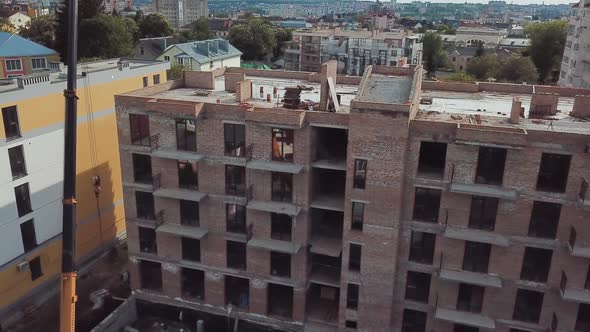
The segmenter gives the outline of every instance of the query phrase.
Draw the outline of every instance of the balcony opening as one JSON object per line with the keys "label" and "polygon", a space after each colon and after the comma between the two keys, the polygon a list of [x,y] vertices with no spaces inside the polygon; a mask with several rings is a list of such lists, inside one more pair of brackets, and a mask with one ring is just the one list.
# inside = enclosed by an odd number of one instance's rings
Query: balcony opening
{"label": "balcony opening", "polygon": [[204,290],[205,286],[204,275],[204,271],[186,268],[182,268],[181,283],[181,290],[183,298],[192,298],[200,300],[204,299]]}
{"label": "balcony opening", "polygon": [[580,303],[579,306],[576,322],[575,326],[575,330],[578,331],[590,331],[590,304],[582,303]]}
{"label": "balcony opening", "polygon": [[225,277],[225,303],[230,304],[239,308],[244,309],[248,309],[249,305],[249,280],[244,278],[235,277],[227,275]]}
{"label": "balcony opening", "polygon": [[43,276],[41,261],[41,258],[38,256],[29,261],[29,266],[31,274],[31,281],[34,281],[42,276]]}
{"label": "balcony opening", "polygon": [[271,238],[277,240],[287,241],[291,241],[292,237],[292,217],[288,215],[284,214],[275,213],[271,213]]}
{"label": "balcony opening", "polygon": [[270,254],[270,269],[271,275],[280,277],[289,278],[291,277],[291,256],[290,254],[271,251]]}
{"label": "balcony opening", "polygon": [[434,223],[438,223],[440,204],[441,194],[441,190],[437,189],[415,187],[415,197],[413,215],[413,219],[415,220]]}
{"label": "balcony opening", "polygon": [[150,228],[142,227],[138,227],[140,251],[146,253],[157,254],[157,248],[156,233],[154,229]]}
{"label": "balcony opening", "polygon": [[307,306],[306,304],[307,315],[310,320],[332,323],[336,324],[338,321],[339,301],[340,295],[340,288],[323,285],[321,285],[314,283],[310,283],[307,295]]}
{"label": "balcony opening", "polygon": [[354,244],[352,243],[350,244],[349,253],[349,270],[352,271],[360,271],[361,265],[361,254],[362,246],[358,244]]}
{"label": "balcony opening", "polygon": [[28,214],[32,211],[30,194],[28,182],[18,186],[14,188],[15,197],[16,201],[18,216],[21,217]]}
{"label": "balcony opening", "polygon": [[147,192],[135,191],[137,217],[144,219],[153,220],[155,219],[154,206],[154,198],[152,193]]}
{"label": "balcony opening", "polygon": [[561,212],[561,204],[545,202],[535,201],[533,205],[529,227],[528,232],[529,236],[542,238],[555,239]]}
{"label": "balcony opening", "polygon": [[493,185],[502,185],[505,165],[506,160],[507,150],[502,148],[480,147],[476,172],[475,183]]}
{"label": "balcony opening", "polygon": [[191,201],[183,200],[179,200],[180,208],[180,221],[182,225],[196,227],[200,227],[199,203]]}
{"label": "balcony opening", "polygon": [[537,181],[537,190],[541,191],[550,192],[563,193],[566,189],[571,159],[571,155],[554,154],[548,153],[543,153],[542,155],[540,168]]}
{"label": "balcony opening", "polygon": [[151,156],[147,155],[139,154],[132,154],[133,163],[134,181],[140,183],[152,184],[152,169]]}
{"label": "balcony opening", "polygon": [[224,126],[224,139],[225,155],[235,157],[245,157],[245,125],[239,124],[233,124],[226,123]]}
{"label": "balcony opening", "polygon": [[517,292],[513,315],[513,319],[515,320],[532,323],[538,323],[539,321],[542,308],[544,294],[541,292],[531,290],[519,289],[518,288]]}
{"label": "balcony opening", "polygon": [[341,263],[342,259],[341,256],[335,257],[312,253],[310,255],[311,269],[310,280],[314,280],[320,282],[335,284],[340,284],[341,267]]}
{"label": "balcony opening", "polygon": [[195,262],[200,262],[201,258],[201,250],[200,241],[201,240],[183,237],[181,238],[182,252],[182,259]]}
{"label": "balcony opening", "polygon": [[520,279],[535,282],[546,282],[549,274],[552,256],[552,250],[530,247],[526,247],[522,267]]}
{"label": "balcony opening", "polygon": [[358,309],[359,295],[359,285],[357,284],[353,284],[349,283],[347,289],[347,298],[346,305],[347,309],[356,310]]}
{"label": "balcony opening", "polygon": [[[343,228],[343,212],[333,211],[321,209],[311,209],[311,236],[312,246],[314,242],[326,248],[331,248],[337,251],[341,251],[342,246]],[[339,252],[334,255],[339,256]]]}
{"label": "balcony opening", "polygon": [[227,267],[230,268],[242,270],[245,270],[247,266],[246,263],[247,259],[246,243],[239,242],[233,241],[227,241],[226,247],[227,257]]}
{"label": "balcony opening", "polygon": [[453,332],[479,332],[479,328],[476,327],[459,324],[454,324],[454,328]]}
{"label": "balcony opening", "polygon": [[17,110],[17,106],[11,106],[2,108],[2,113],[4,128],[5,136],[7,140],[15,139],[21,137],[18,117]]}
{"label": "balcony opening", "polygon": [[402,328],[401,332],[425,332],[426,330],[427,312],[418,311],[410,309],[404,309],[403,313]]}
{"label": "balcony opening", "polygon": [[351,329],[353,330],[357,329],[357,321],[353,320],[346,320],[345,322],[345,326],[347,329]]}
{"label": "balcony opening", "polygon": [[191,161],[181,161],[179,160],[177,164],[178,174],[178,184],[179,188],[194,190],[198,190],[198,169],[197,162]]}
{"label": "balcony opening", "polygon": [[226,231],[232,233],[246,234],[246,207],[241,205],[231,204],[226,204]]}
{"label": "balcony opening", "polygon": [[459,291],[457,303],[457,310],[470,312],[477,313],[481,313],[482,307],[485,288],[481,286],[472,285],[461,283],[459,286]]}
{"label": "balcony opening", "polygon": [[226,165],[225,174],[225,182],[226,194],[236,196],[244,196],[246,192],[246,171],[245,167],[241,166],[230,165]]}
{"label": "balcony opening", "polygon": [[160,263],[142,260],[140,260],[140,276],[141,288],[151,290],[158,291],[162,291],[162,280],[161,265]]}
{"label": "balcony opening", "polygon": [[330,209],[343,210],[346,179],[346,173],[342,171],[323,169],[317,169],[313,169],[313,183],[312,204]]}
{"label": "balcony opening", "polygon": [[270,283],[268,283],[267,304],[267,310],[268,315],[278,316],[288,318],[292,318],[293,300],[293,287],[281,285]]}
{"label": "balcony opening", "polygon": [[489,260],[490,256],[491,249],[491,245],[486,243],[482,243],[476,242],[466,241],[463,262],[463,270],[481,273],[488,273]]}
{"label": "balcony opening", "polygon": [[36,233],[35,231],[34,220],[30,218],[30,220],[23,222],[20,226],[22,240],[24,251],[25,253],[30,251],[36,247],[37,247]]}
{"label": "balcony opening", "polygon": [[272,201],[287,202],[292,202],[293,184],[293,175],[288,173],[272,172],[271,175],[271,197]]}
{"label": "balcony opening", "polygon": [[196,120],[180,119],[176,119],[176,129],[177,149],[185,151],[196,151]]}
{"label": "balcony opening", "polygon": [[413,231],[411,238],[409,260],[418,263],[431,265],[433,262],[435,246],[436,238],[435,234]]}
{"label": "balcony opening", "polygon": [[435,178],[443,178],[444,174],[446,159],[447,147],[447,143],[440,143],[421,141],[418,169],[418,175]]}
{"label": "balcony opening", "polygon": [[429,293],[431,281],[431,274],[419,272],[412,271],[408,271],[407,274],[406,286],[405,295],[405,299],[424,303],[428,303],[429,299]]}
{"label": "balcony opening", "polygon": [[315,156],[314,161],[327,161],[334,164],[345,163],[346,161],[347,153],[348,133],[346,129],[315,127],[313,129],[313,134],[315,134],[314,146],[315,150]]}
{"label": "balcony opening", "polygon": [[290,129],[276,128],[272,128],[272,160],[288,162],[293,162],[294,150],[294,130]]}
{"label": "balcony opening", "polygon": [[129,114],[130,129],[131,143],[135,145],[150,146],[149,138],[150,136],[149,119],[147,115],[135,114]]}
{"label": "balcony opening", "polygon": [[472,196],[471,207],[468,227],[470,228],[494,231],[498,205],[499,202],[498,198],[487,197],[479,196]]}
{"label": "balcony opening", "polygon": [[357,202],[353,201],[352,203],[351,224],[351,229],[354,230],[362,231],[363,229],[364,217],[364,212],[365,204],[360,202]]}
{"label": "balcony opening", "polygon": [[26,166],[24,155],[23,146],[19,145],[8,149],[9,160],[11,169],[12,177],[13,180],[20,178],[27,175]]}
{"label": "balcony opening", "polygon": [[367,160],[363,159],[355,159],[354,167],[353,184],[353,188],[355,189],[359,189],[364,190],[366,186],[367,166]]}

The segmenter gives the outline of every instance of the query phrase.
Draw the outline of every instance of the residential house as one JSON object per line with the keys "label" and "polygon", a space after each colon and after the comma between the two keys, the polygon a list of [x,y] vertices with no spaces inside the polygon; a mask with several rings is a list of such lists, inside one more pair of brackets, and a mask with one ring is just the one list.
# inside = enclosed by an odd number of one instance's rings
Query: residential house
{"label": "residential house", "polygon": [[31,20],[30,16],[23,12],[19,11],[11,11],[3,9],[0,9],[0,18],[6,18],[15,28],[18,31],[24,27],[25,27],[27,23]]}
{"label": "residential house", "polygon": [[186,66],[189,70],[205,71],[209,71],[225,67],[239,67],[241,63],[240,59],[242,54],[239,50],[232,46],[227,40],[219,39],[211,39],[207,40],[170,45],[156,60],[161,60],[168,61],[172,64],[178,64]]}
{"label": "residential house", "polygon": [[150,60],[154,60],[160,56],[166,49],[169,46],[177,43],[179,41],[177,39],[171,36],[165,37],[141,38],[135,43],[134,48],[134,53],[133,58],[136,59]]}
{"label": "residential house", "polygon": [[[473,58],[477,56],[478,48],[476,47],[460,47],[449,50],[447,58],[448,64],[457,72],[466,70],[468,65]],[[514,56],[514,53],[509,50],[504,48],[484,49],[482,54],[495,54],[500,57]]]}
{"label": "residential house", "polygon": [[27,75],[48,70],[51,66],[51,64],[58,65],[59,60],[59,56],[56,51],[14,34],[5,32],[0,32],[0,78],[3,78]]}

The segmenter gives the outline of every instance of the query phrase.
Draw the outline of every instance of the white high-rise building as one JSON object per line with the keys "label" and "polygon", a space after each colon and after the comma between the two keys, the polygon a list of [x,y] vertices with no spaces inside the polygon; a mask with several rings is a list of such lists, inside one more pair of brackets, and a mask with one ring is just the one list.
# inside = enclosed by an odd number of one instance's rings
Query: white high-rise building
{"label": "white high-rise building", "polygon": [[153,6],[155,11],[163,15],[171,24],[175,28],[179,28],[191,23],[202,17],[208,17],[208,0],[153,0]]}
{"label": "white high-rise building", "polygon": [[590,0],[581,0],[580,2],[572,6],[565,47],[562,59],[559,83],[560,86],[590,88],[590,64],[585,62],[590,52],[590,30],[585,28],[590,25]]}

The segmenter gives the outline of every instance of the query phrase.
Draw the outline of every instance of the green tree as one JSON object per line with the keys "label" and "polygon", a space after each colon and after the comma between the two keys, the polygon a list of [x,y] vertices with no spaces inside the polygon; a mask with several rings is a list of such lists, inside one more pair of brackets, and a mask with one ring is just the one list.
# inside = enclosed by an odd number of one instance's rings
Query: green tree
{"label": "green tree", "polygon": [[141,10],[137,10],[135,14],[133,19],[137,25],[142,19],[143,19],[144,15],[142,11]]}
{"label": "green tree", "polygon": [[527,82],[528,83],[537,83],[539,76],[537,70],[535,66],[529,57],[511,57],[506,59],[499,70],[498,77],[502,80],[517,83]]}
{"label": "green tree", "polygon": [[188,68],[180,64],[176,63],[174,65],[173,63],[167,73],[167,79],[169,80],[173,80],[178,79],[182,77],[182,73]]}
{"label": "green tree", "polygon": [[275,32],[276,44],[273,50],[273,54],[275,58],[277,58],[283,53],[285,44],[292,40],[292,33],[293,29],[285,28],[287,29],[279,28],[275,30]]}
{"label": "green tree", "polygon": [[176,33],[176,37],[180,42],[184,42],[202,40],[209,39],[210,35],[209,28],[209,22],[207,17],[202,17],[193,22],[190,26],[190,30],[181,30]]}
{"label": "green tree", "polygon": [[[57,21],[55,45],[55,49],[61,56],[64,61],[66,60],[66,53],[68,33],[68,16],[69,0],[60,0],[57,13]],[[104,13],[104,0],[86,0],[78,2],[78,13],[79,27],[83,20],[97,17],[99,15]],[[79,31],[79,40],[82,40],[81,36]]]}
{"label": "green tree", "polygon": [[528,48],[528,53],[537,70],[540,82],[544,83],[553,70],[557,70],[559,68],[565,45],[568,25],[567,21],[555,20],[552,21],[540,22],[528,24],[525,28],[525,33],[530,40],[530,44]]}
{"label": "green tree", "polygon": [[249,19],[246,23],[236,25],[231,28],[228,35],[228,39],[230,43],[242,52],[244,60],[250,60],[261,59],[265,56],[271,53],[276,45],[276,40],[275,31],[269,22],[261,18],[258,17]]}
{"label": "green tree", "polygon": [[51,15],[43,15],[36,17],[32,18],[19,33],[20,35],[37,43],[39,43],[49,48],[53,49],[55,48],[56,32],[57,22],[55,16]]}
{"label": "green tree", "polygon": [[493,54],[488,54],[479,57],[475,57],[471,60],[467,66],[467,73],[472,76],[480,80],[485,80],[489,78],[497,78],[498,71],[501,65],[501,63],[497,55]]}
{"label": "green tree", "polygon": [[135,43],[139,38],[139,30],[135,21],[128,17],[124,17],[126,18],[123,18],[125,24],[127,28],[127,31],[131,34],[133,42]]}
{"label": "green tree", "polygon": [[173,28],[163,15],[157,13],[153,13],[143,17],[138,24],[139,34],[139,38],[161,37],[170,36],[173,32]]}
{"label": "green tree", "polygon": [[4,32],[15,33],[16,31],[15,27],[10,22],[7,18],[0,17],[0,32]]}
{"label": "green tree", "polygon": [[80,35],[85,37],[79,39],[79,58],[86,58],[96,57],[100,58],[112,58],[128,56],[132,54],[133,50],[133,42],[131,33],[126,22],[123,18],[107,15],[100,15],[95,18],[83,20],[80,25]]}
{"label": "green tree", "polygon": [[474,82],[475,80],[471,75],[467,74],[464,72],[456,72],[458,73],[454,73],[446,79],[447,81],[464,82]]}
{"label": "green tree", "polygon": [[435,32],[427,32],[422,36],[423,48],[423,56],[425,68],[428,72],[429,77],[433,75],[437,69],[445,65],[446,61],[446,54],[443,48],[443,42],[441,36]]}

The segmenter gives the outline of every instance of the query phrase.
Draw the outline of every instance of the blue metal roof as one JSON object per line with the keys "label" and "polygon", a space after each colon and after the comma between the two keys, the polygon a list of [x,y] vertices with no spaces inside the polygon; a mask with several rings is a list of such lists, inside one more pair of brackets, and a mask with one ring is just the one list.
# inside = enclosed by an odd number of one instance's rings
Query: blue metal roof
{"label": "blue metal roof", "polygon": [[14,34],[5,32],[0,32],[0,57],[21,57],[40,56],[57,54],[57,52],[44,46]]}
{"label": "blue metal roof", "polygon": [[201,64],[211,61],[218,60],[241,55],[242,53],[230,44],[227,40],[219,39],[212,39],[208,40],[198,41],[180,44],[171,45],[168,49],[175,47],[179,48],[184,53],[180,53],[175,56],[177,58],[182,57],[184,58],[189,57]]}

